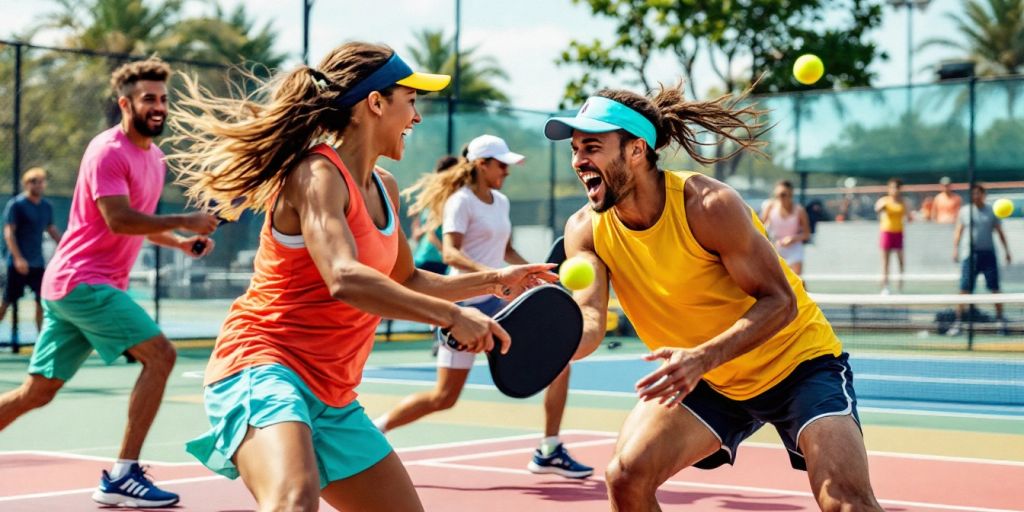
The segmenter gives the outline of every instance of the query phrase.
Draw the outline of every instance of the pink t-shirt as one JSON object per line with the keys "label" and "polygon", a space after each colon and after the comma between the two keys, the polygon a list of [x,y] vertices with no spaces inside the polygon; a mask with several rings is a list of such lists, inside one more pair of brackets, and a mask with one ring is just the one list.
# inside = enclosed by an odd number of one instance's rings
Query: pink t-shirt
{"label": "pink t-shirt", "polygon": [[140,251],[144,237],[136,235],[118,235],[110,231],[96,204],[97,198],[111,196],[128,196],[133,209],[146,214],[154,214],[163,188],[166,170],[162,151],[154,144],[145,150],[138,148],[128,139],[118,125],[93,138],[83,156],[72,201],[68,226],[44,275],[42,290],[43,299],[58,300],[64,297],[78,284],[107,284],[123,290],[127,289],[130,271]]}

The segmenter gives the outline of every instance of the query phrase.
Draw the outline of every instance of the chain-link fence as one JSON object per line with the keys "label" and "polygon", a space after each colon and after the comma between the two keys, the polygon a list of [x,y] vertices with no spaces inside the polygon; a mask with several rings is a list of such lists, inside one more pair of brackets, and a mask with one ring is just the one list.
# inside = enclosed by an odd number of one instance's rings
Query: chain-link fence
{"label": "chain-link fence", "polygon": [[[920,187],[911,193],[912,208],[936,187],[929,187],[943,174],[962,184],[972,179],[985,182],[1021,180],[1024,157],[1024,80],[1017,78],[945,83],[896,88],[774,95],[754,98],[767,111],[768,158],[745,155],[706,171],[730,182],[756,208],[769,195],[773,181],[784,178],[806,185],[805,202],[818,200],[822,207],[820,220],[833,220],[847,200],[848,218],[874,219],[872,204],[886,178],[897,176]],[[119,114],[109,89],[110,72],[133,56],[0,43],[0,187],[2,200],[17,192],[17,176],[29,167],[42,166],[50,172],[48,197],[54,205],[58,227],[64,228],[81,157],[90,139],[118,121]],[[382,160],[379,164],[393,172],[404,189],[447,153],[450,115],[455,152],[476,135],[491,133],[505,138],[513,150],[527,155],[525,165],[513,167],[503,191],[511,198],[515,245],[529,259],[540,260],[568,217],[585,203],[584,193],[571,169],[568,144],[546,141],[541,128],[554,113],[456,102],[451,113],[448,101],[427,96],[421,102],[422,122],[407,141],[403,161]],[[131,293],[158,318],[168,335],[179,337],[215,335],[230,302],[246,290],[263,218],[248,213],[236,223],[225,225],[215,234],[217,249],[203,260],[193,260],[178,252],[146,246],[132,272]],[[197,75],[203,86],[224,95],[231,84],[248,89],[241,73],[218,65],[169,59],[177,74]],[[159,210],[165,213],[185,209],[181,192],[170,175]],[[661,158],[663,168],[694,169],[684,153],[668,152]],[[1020,183],[1007,183],[997,192],[1016,201],[1019,212],[1024,206]],[[170,83],[172,103],[180,77]],[[31,339],[31,326],[25,326],[25,338]]]}

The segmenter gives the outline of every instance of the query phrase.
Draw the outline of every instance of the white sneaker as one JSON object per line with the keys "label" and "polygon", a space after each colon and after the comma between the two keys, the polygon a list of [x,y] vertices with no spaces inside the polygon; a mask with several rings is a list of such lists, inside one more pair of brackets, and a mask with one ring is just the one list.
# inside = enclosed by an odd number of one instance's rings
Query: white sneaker
{"label": "white sneaker", "polygon": [[948,336],[958,336],[961,332],[961,324],[958,320],[949,327],[945,334]]}
{"label": "white sneaker", "polygon": [[884,296],[887,296],[891,294],[891,291],[889,287],[888,286],[881,288],[880,294]]}

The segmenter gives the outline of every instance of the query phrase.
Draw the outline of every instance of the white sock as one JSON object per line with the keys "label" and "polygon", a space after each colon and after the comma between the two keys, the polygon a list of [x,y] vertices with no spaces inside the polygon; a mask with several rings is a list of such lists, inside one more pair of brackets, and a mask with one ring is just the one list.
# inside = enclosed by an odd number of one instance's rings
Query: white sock
{"label": "white sock", "polygon": [[382,433],[387,433],[387,426],[389,417],[388,414],[385,414],[372,421],[374,424]]}
{"label": "white sock", "polygon": [[110,473],[111,480],[116,480],[122,477],[127,474],[133,464],[137,464],[139,462],[136,460],[132,460],[118,459],[115,463]]}
{"label": "white sock", "polygon": [[561,442],[558,435],[554,436],[549,436],[542,439],[540,446],[540,448],[542,455],[547,456],[551,455]]}

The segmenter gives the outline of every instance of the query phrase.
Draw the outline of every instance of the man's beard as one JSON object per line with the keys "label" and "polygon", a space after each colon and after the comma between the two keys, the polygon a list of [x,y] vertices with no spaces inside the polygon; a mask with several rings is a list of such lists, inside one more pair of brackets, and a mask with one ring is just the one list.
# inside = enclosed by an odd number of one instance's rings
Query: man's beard
{"label": "man's beard", "polygon": [[155,128],[151,128],[148,123],[146,116],[138,116],[133,106],[132,108],[132,124],[136,131],[142,135],[149,137],[155,137],[161,135],[164,129],[165,121],[163,121]]}
{"label": "man's beard", "polygon": [[625,165],[624,159],[621,155],[610,163],[606,171],[601,173],[604,183],[605,193],[599,204],[591,204],[592,210],[598,213],[602,213],[612,208],[617,204],[624,194],[622,192],[626,187],[628,179],[628,172]]}

